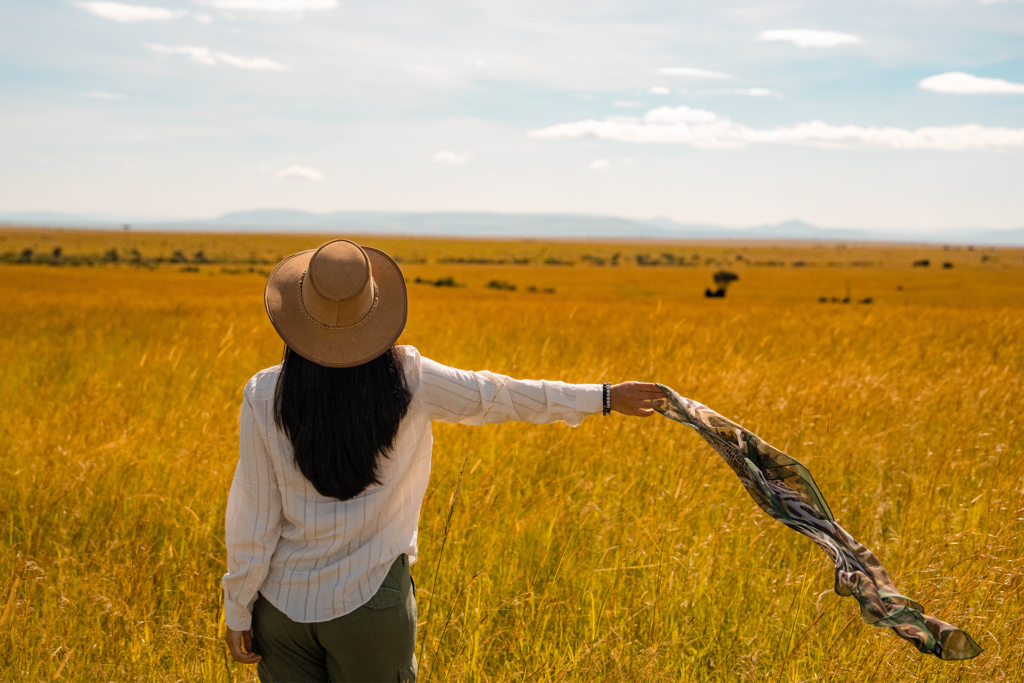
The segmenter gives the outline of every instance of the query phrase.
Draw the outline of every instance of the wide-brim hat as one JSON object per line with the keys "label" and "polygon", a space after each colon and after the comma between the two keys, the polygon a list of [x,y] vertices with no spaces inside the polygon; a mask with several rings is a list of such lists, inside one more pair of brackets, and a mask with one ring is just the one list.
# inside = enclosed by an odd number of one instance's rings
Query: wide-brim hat
{"label": "wide-brim hat", "polygon": [[265,290],[265,306],[273,326],[288,346],[302,357],[321,365],[331,367],[349,367],[362,364],[374,359],[392,347],[404,328],[407,316],[407,295],[404,277],[396,262],[384,252],[341,239],[328,242],[316,249],[293,254],[279,263],[269,276]]}

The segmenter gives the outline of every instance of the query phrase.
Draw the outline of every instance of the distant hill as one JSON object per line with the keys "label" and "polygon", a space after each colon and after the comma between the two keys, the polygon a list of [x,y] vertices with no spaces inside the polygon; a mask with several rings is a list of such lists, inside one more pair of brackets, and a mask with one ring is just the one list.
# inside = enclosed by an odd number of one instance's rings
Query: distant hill
{"label": "distant hill", "polygon": [[958,229],[924,234],[906,230],[873,230],[850,228],[821,228],[799,220],[741,228],[699,223],[681,223],[669,218],[633,219],[609,216],[562,214],[513,214],[478,212],[347,212],[317,213],[285,209],[262,209],[229,213],[215,218],[175,220],[123,215],[40,212],[0,213],[0,224],[49,226],[75,228],[119,228],[126,224],[139,229],[250,232],[329,232],[429,236],[533,238],[718,239],[929,242],[936,243],[1024,246],[1024,230]]}

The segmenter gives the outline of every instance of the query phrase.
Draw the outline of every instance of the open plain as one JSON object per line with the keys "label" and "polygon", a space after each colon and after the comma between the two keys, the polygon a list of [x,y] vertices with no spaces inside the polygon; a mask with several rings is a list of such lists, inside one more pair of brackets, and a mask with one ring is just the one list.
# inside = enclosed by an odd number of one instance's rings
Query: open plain
{"label": "open plain", "polygon": [[[445,364],[523,377],[595,382],[632,379],[662,382],[748,427],[808,466],[843,526],[878,555],[898,588],[938,617],[965,629],[986,649],[976,660],[956,663],[925,657],[887,630],[863,624],[854,600],[833,594],[830,561],[815,545],[762,515],[718,456],[692,432],[663,418],[591,417],[578,428],[516,424],[482,427],[436,425],[432,479],[422,509],[418,582],[420,681],[1015,681],[1024,670],[1024,251],[976,247],[790,243],[475,241],[355,237],[398,257],[407,278],[411,311],[402,342]],[[0,625],[0,681],[252,681],[255,671],[229,662],[222,640],[223,509],[236,462],[240,388],[253,373],[279,361],[282,349],[261,304],[265,276],[281,256],[322,243],[334,235],[232,235],[3,229],[0,238]],[[722,299],[704,297],[722,269],[738,275]]]}

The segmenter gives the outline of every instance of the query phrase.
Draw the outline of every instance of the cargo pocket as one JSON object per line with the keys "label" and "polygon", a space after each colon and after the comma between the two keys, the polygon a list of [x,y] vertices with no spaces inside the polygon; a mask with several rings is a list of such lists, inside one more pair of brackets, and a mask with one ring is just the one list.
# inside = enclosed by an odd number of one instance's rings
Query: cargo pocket
{"label": "cargo pocket", "polygon": [[399,683],[415,683],[417,678],[416,665],[414,662],[399,670],[398,675],[398,679]]}

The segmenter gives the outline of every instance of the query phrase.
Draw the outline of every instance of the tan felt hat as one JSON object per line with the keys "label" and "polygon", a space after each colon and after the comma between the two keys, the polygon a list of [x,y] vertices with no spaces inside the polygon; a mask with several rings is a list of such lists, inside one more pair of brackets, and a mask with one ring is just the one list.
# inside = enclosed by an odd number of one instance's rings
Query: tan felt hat
{"label": "tan felt hat", "polygon": [[350,367],[369,362],[392,347],[404,328],[407,315],[407,296],[404,278],[396,262],[380,250],[361,247],[348,240],[329,241],[315,250],[303,251],[285,258],[270,274],[265,289],[265,305],[272,324],[288,346],[306,359],[327,367]]}

